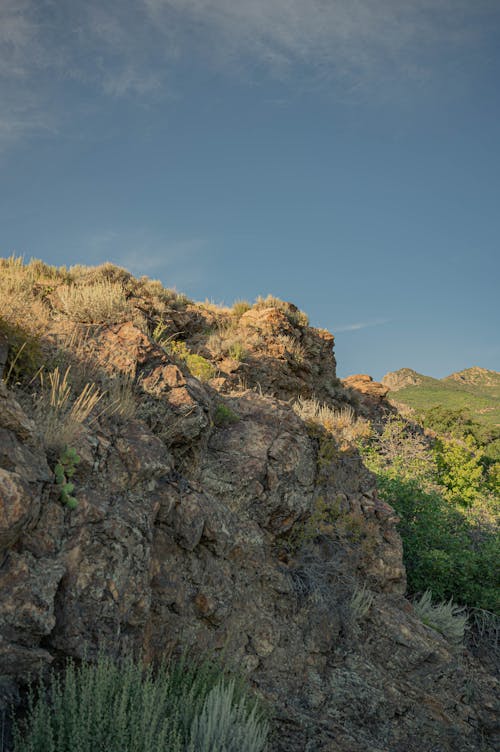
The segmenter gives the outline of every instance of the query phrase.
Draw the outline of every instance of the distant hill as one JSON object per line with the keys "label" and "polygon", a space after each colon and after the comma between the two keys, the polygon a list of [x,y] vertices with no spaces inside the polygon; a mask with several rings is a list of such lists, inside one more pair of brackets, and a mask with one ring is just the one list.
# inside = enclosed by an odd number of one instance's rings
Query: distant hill
{"label": "distant hill", "polygon": [[382,380],[383,384],[389,388],[388,398],[392,401],[405,405],[417,410],[424,410],[439,405],[452,409],[466,409],[475,420],[491,425],[500,425],[500,373],[478,367],[473,367],[454,373],[442,379],[436,379],[419,373],[409,368],[404,368],[386,374]]}

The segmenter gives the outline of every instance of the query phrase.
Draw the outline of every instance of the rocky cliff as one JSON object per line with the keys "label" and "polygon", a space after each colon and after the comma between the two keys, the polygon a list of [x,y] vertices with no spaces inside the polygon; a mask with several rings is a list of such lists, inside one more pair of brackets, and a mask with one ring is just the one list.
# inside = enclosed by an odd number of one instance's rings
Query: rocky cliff
{"label": "rocky cliff", "polygon": [[[242,670],[273,710],[272,752],[398,752],[494,750],[496,746],[495,681],[470,654],[458,655],[438,633],[421,623],[406,598],[401,543],[393,510],[378,498],[374,482],[341,424],[303,417],[310,414],[339,416],[355,425],[367,413],[353,383],[348,390],[336,378],[332,334],[311,328],[297,308],[271,298],[237,311],[193,304],[144,279],[136,280],[116,267],[58,272],[40,266],[35,274],[4,262],[0,284],[5,383],[0,384],[0,695],[4,705],[14,700],[29,675],[65,656],[93,655],[97,649],[141,649],[148,660],[189,648],[223,653],[226,661]],[[80,455],[70,479],[76,506],[65,502],[54,474],[68,442]],[[83,305],[102,284],[115,305]],[[89,388],[96,398],[95,409],[78,413],[78,401]],[[66,403],[55,405],[64,375],[68,374]],[[296,399],[313,403],[316,413],[293,408]]]}

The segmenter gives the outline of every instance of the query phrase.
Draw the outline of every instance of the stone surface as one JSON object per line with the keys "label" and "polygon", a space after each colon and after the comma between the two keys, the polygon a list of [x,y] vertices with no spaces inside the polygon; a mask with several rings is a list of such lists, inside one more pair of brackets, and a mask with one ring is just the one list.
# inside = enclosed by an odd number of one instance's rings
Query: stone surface
{"label": "stone surface", "polygon": [[[98,649],[140,648],[149,659],[185,649],[222,652],[228,662],[247,674],[252,686],[272,705],[274,716],[271,752],[469,752],[496,749],[498,684],[470,654],[458,658],[441,636],[421,623],[405,596],[405,575],[395,513],[377,497],[373,478],[354,449],[333,448],[325,460],[320,441],[279,396],[310,395],[315,387],[333,407],[339,394],[330,334],[293,325],[281,311],[266,309],[244,315],[239,326],[259,333],[252,356],[263,390],[228,386],[227,376],[202,385],[132,323],[101,328],[93,336],[94,356],[102,369],[133,375],[139,405],[135,419],[102,418],[83,430],[76,447],[82,459],[73,478],[78,506],[73,512],[62,506],[35,424],[5,387],[0,384],[0,544],[4,547],[0,560],[0,699],[10,697],[19,683],[58,656],[94,655]],[[171,313],[171,327],[183,327],[192,339],[203,338],[208,318],[198,310]],[[295,368],[284,353],[290,342],[271,344],[280,335],[297,337],[311,355],[307,368]],[[366,585],[374,600],[362,619],[351,609],[354,588]],[[308,524],[325,502],[335,511],[335,520],[319,521],[312,533]],[[231,420],[216,420],[217,405],[227,406]]]}

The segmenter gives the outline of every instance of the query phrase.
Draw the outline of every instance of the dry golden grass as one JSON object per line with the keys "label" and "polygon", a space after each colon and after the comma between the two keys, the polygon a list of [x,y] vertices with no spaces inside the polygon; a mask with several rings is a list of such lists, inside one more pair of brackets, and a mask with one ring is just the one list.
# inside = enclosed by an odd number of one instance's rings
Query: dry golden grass
{"label": "dry golden grass", "polygon": [[57,367],[49,373],[40,372],[41,390],[36,411],[37,421],[42,430],[42,435],[46,449],[50,451],[61,451],[67,446],[71,446],[78,437],[85,422],[99,418],[95,411],[97,406],[101,401],[104,395],[95,383],[87,383],[73,401],[72,396],[73,389],[70,380],[70,370],[69,366],[63,374]]}
{"label": "dry golden grass", "polygon": [[289,320],[294,326],[304,327],[309,325],[309,320],[307,314],[300,310],[294,305],[288,302],[282,300],[269,294],[265,299],[261,295],[257,298],[253,308],[258,309],[271,308],[275,308],[281,311]]}
{"label": "dry golden grass", "polygon": [[120,282],[112,282],[104,280],[87,285],[63,285],[57,288],[57,296],[60,310],[72,320],[77,322],[89,324],[109,324],[118,323],[131,316],[131,308],[127,300],[123,286]]}
{"label": "dry golden grass", "polygon": [[107,415],[117,415],[124,420],[129,420],[135,417],[137,408],[137,404],[134,392],[133,381],[131,377],[124,375],[120,375],[110,380],[107,398]]}
{"label": "dry golden grass", "polygon": [[368,420],[356,416],[352,408],[348,406],[335,410],[320,403],[315,399],[307,399],[299,398],[292,407],[299,417],[307,423],[320,426],[334,437],[339,446],[351,446],[361,439],[368,438],[371,433],[371,427]]}
{"label": "dry golden grass", "polygon": [[282,344],[286,351],[295,363],[302,365],[307,361],[307,354],[303,345],[296,339],[288,335],[277,335],[277,341]]}

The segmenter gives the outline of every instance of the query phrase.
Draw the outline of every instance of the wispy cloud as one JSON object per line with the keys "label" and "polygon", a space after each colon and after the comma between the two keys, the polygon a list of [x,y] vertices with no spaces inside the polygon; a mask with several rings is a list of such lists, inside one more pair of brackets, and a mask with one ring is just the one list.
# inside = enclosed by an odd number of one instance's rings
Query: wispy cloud
{"label": "wispy cloud", "polygon": [[62,95],[71,84],[85,86],[97,96],[159,99],[176,87],[177,65],[185,61],[202,66],[210,65],[225,75],[242,75],[247,78],[272,76],[295,88],[305,84],[348,92],[390,87],[395,81],[418,86],[436,74],[436,61],[479,42],[500,18],[497,0],[376,0],[182,0],[71,0],[63,4],[57,0],[2,0],[0,7],[0,93],[2,100],[0,139],[6,142],[57,119],[56,113],[68,99]]}
{"label": "wispy cloud", "polygon": [[335,326],[333,327],[333,331],[337,333],[348,332],[356,331],[371,327],[383,325],[391,322],[391,319],[373,319],[373,320],[361,322],[357,322],[345,325]]}

